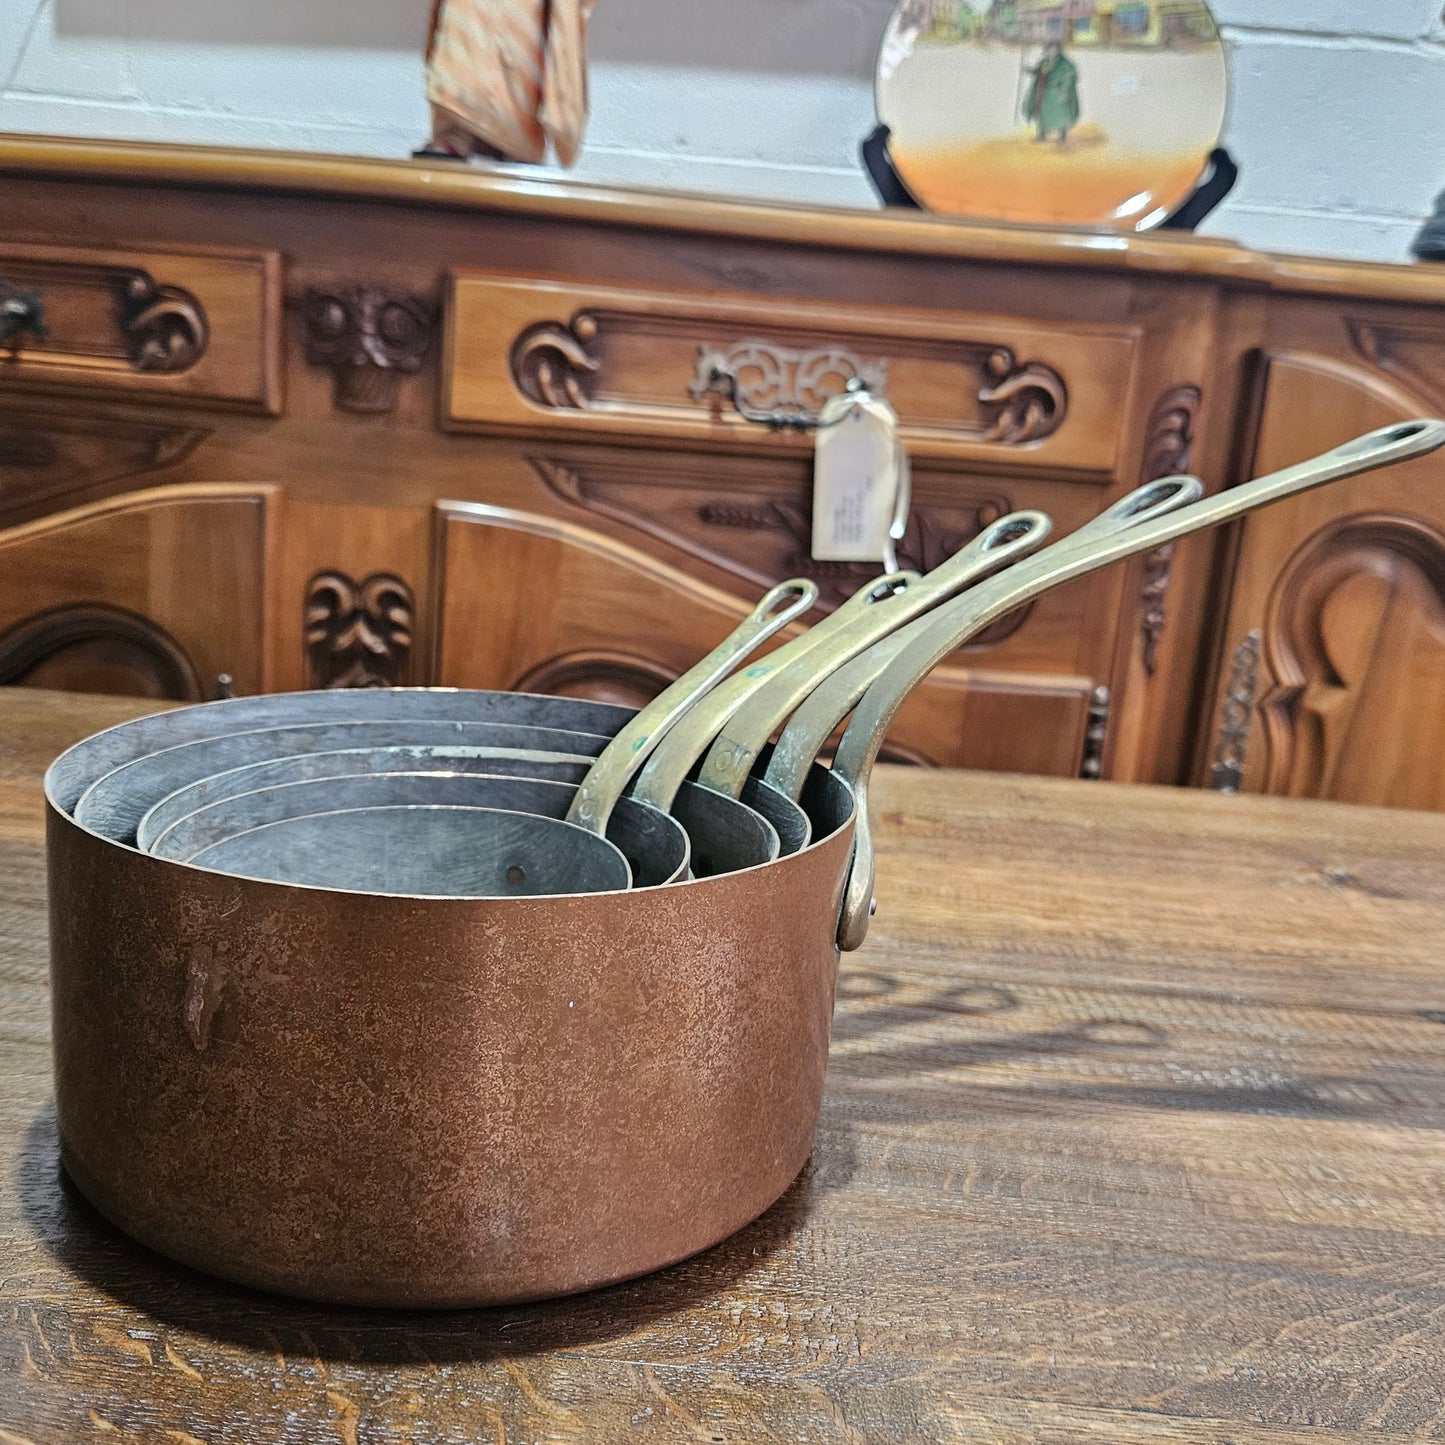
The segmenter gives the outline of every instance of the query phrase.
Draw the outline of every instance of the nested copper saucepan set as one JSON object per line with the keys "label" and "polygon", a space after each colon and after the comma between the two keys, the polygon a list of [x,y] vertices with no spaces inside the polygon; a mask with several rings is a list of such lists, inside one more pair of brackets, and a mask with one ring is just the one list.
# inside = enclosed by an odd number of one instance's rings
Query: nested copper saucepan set
{"label": "nested copper saucepan set", "polygon": [[[770,1206],[807,1160],[821,1096],[838,955],[863,943],[873,902],[867,780],[891,720],[917,682],[968,638],[1055,585],[1316,485],[1428,453],[1445,443],[1445,422],[1388,427],[1315,460],[1206,499],[1191,477],[1152,482],[1051,547],[1047,517],[1026,511],[1000,520],[929,576],[893,572],[767,655],[756,650],[813,605],[817,589],[801,580],[778,586],[722,645],[641,712],[571,699],[437,690],[315,693],[230,700],[149,717],[96,735],[64,753],[47,772],[57,1095],[64,1166],[97,1207],[146,1244],[216,1275],[319,1300],[402,1306],[462,1306],[567,1294],[655,1269],[718,1242]],[[827,739],[850,717],[831,768],[816,761]]]}

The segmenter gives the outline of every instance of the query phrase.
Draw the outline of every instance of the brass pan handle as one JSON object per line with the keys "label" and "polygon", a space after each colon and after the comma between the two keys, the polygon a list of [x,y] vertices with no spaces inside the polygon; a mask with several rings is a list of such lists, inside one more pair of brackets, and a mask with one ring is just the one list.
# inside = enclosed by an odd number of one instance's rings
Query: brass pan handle
{"label": "brass pan handle", "polygon": [[[1079,533],[933,612],[885,668],[861,700],[840,745],[833,769],[854,787],[858,808],[854,858],[839,926],[839,947],[845,951],[858,948],[865,938],[871,913],[874,865],[867,801],[868,780],[889,726],[912,689],[937,664],[971,636],[1020,605],[1068,581],[1202,529],[1225,523],[1271,502],[1359,473],[1426,455],[1445,445],[1445,420],[1419,420],[1381,428],[1311,460],[1159,516],[1153,505],[1139,502],[1130,525],[1091,544],[1078,541]],[[1118,508],[1129,510],[1129,497]]]}
{"label": "brass pan handle", "polygon": [[1053,523],[1041,512],[1018,512],[997,520],[916,585],[863,614],[853,626],[839,632],[826,649],[802,659],[780,673],[725,725],[705,760],[699,779],[704,786],[739,798],[756,759],[770,737],[826,677],[920,614],[928,615],[930,609],[1033,552],[1047,540]]}
{"label": "brass pan handle", "polygon": [[612,811],[634,774],[672,726],[755,649],[813,607],[819,595],[817,584],[807,579],[791,579],[772,588],[745,619],[721,644],[674,682],[623,727],[594,764],[578,789],[566,819],[603,836]]}
{"label": "brass pan handle", "polygon": [[696,762],[725,723],[780,670],[825,646],[839,631],[850,627],[861,612],[877,606],[923,581],[919,573],[898,570],[872,580],[812,627],[721,683],[684,716],[657,747],[639,775],[631,796],[667,812]]}
{"label": "brass pan handle", "polygon": [[[875,680],[913,638],[928,630],[933,619],[924,617],[879,642],[822,682],[792,715],[775,748],[766,773],[767,784],[797,801],[809,770],[836,727],[847,717]],[[1190,477],[1173,477],[1151,482],[1133,492],[1050,548],[1047,555],[1056,559],[1074,548],[1091,546],[1100,540],[1158,517],[1198,499],[1203,493],[1202,484]]]}

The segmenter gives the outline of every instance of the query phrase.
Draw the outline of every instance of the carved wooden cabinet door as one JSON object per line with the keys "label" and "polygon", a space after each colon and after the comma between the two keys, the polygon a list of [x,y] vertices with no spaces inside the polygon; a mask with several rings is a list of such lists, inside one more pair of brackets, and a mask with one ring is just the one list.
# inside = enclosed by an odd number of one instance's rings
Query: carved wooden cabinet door
{"label": "carved wooden cabinet door", "polygon": [[[1445,807],[1445,485],[1445,460],[1438,455],[1305,495],[1255,515],[1243,526],[1211,717],[1212,755],[1202,760],[1203,781],[1224,789],[1433,810]],[[1375,376],[1342,364],[1305,356],[1277,356],[1270,360],[1253,474],[1292,464],[1376,426],[1445,409],[1444,389],[1426,365],[1417,375]],[[1436,378],[1445,349],[1444,329],[1434,346]]]}
{"label": "carved wooden cabinet door", "polygon": [[259,692],[266,684],[263,628],[265,612],[267,509],[274,495],[266,486],[190,485],[144,491],[68,510],[0,532],[0,686],[20,685],[187,701],[209,700],[220,691]]}

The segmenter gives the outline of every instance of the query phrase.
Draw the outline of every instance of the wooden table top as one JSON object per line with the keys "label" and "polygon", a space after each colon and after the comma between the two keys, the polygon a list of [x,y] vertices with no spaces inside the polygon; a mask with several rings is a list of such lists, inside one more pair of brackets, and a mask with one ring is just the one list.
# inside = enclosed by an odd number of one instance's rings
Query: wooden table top
{"label": "wooden table top", "polygon": [[169,1265],[107,1227],[58,1175],[50,1077],[39,771],[60,747],[145,705],[0,691],[0,1445],[143,1441],[158,1445],[482,1441],[979,1441],[1113,1444],[1440,1439],[1445,1426],[1445,817],[1050,780],[883,770],[877,785],[880,910],[867,948],[844,960],[828,1088],[812,1164],[778,1207],[720,1248],[645,1280],[546,1306],[419,1316],[321,1308],[253,1294]]}

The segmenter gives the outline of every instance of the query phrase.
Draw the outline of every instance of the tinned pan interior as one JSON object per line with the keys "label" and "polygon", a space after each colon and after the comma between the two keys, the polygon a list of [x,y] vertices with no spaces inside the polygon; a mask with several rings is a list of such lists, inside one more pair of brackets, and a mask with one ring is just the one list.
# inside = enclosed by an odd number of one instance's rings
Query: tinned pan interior
{"label": "tinned pan interior", "polygon": [[[109,800],[98,812],[79,809],[86,824],[128,843],[147,810],[177,787],[202,782],[209,768],[235,766],[234,746],[247,737],[255,748],[279,729],[337,729],[357,745],[368,727],[385,730],[390,746],[427,734],[432,745],[466,741],[460,733],[479,724],[522,730],[565,729],[513,740],[512,746],[594,753],[633,713],[628,709],[567,698],[520,694],[437,689],[385,690],[282,694],[228,700],[191,707],[122,724],[80,742],[59,757],[46,774],[46,797],[63,812],[72,813],[84,795],[94,806],[102,790]],[[672,811],[694,840],[693,870],[702,875],[755,865],[771,855],[780,837],[785,851],[793,851],[807,840],[808,819],[792,800],[751,781],[742,801],[684,786]],[[573,729],[598,729],[587,746]],[[648,882],[660,881],[655,867],[640,869]]]}
{"label": "tinned pan interior", "polygon": [[368,689],[336,691],[318,691],[237,698],[197,705],[123,723],[89,737],[61,754],[46,775],[46,794],[62,810],[72,811],[86,787],[108,772],[148,754],[185,743],[263,728],[363,721],[491,723],[561,729],[613,736],[633,714],[632,709],[574,699],[527,694],[441,689]]}

